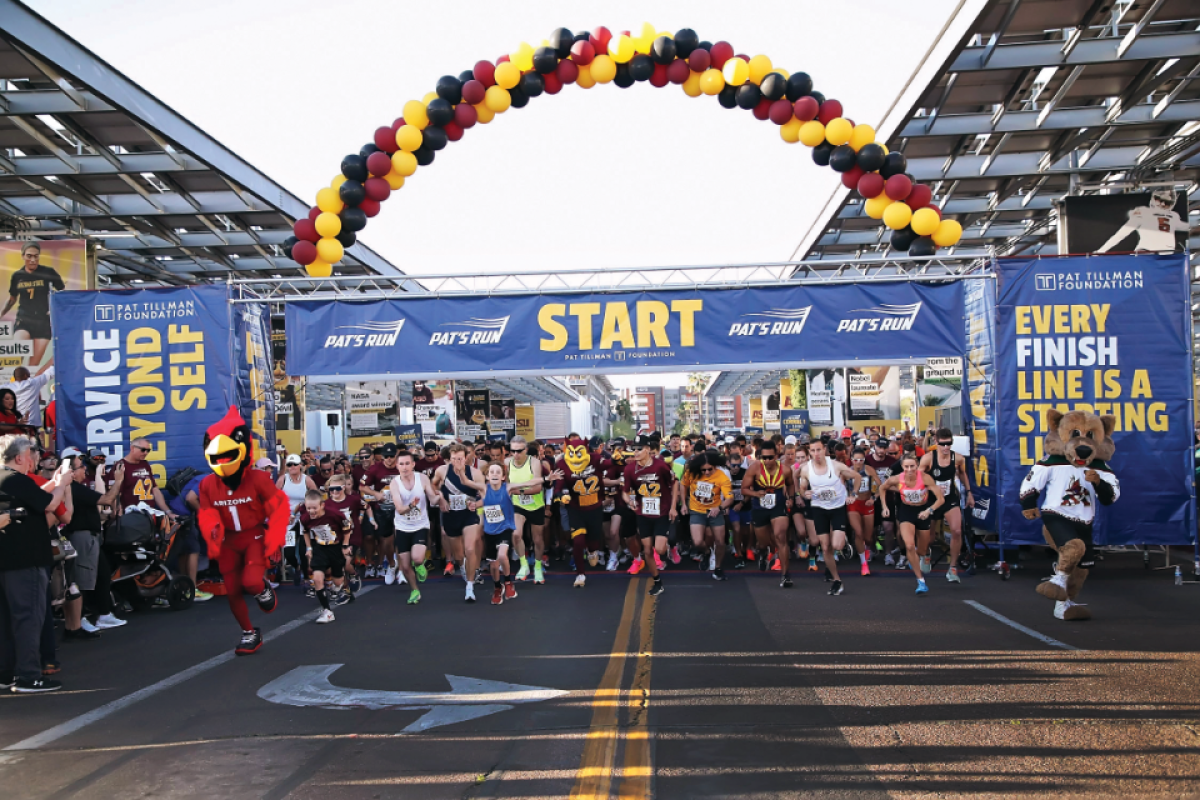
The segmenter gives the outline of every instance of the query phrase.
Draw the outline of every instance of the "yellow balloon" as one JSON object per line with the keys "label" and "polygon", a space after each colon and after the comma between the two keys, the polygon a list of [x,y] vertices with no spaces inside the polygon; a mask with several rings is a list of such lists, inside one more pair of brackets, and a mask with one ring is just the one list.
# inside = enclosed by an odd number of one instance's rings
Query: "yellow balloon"
{"label": "yellow balloon", "polygon": [[779,74],[783,77],[785,81],[790,77],[790,72],[784,69],[776,67],[773,71]]}
{"label": "yellow balloon", "polygon": [[756,55],[750,59],[748,64],[749,70],[749,80],[755,84],[759,84],[767,74],[774,70],[770,58],[764,55]]}
{"label": "yellow balloon", "polygon": [[429,92],[423,96],[422,101],[426,106],[435,99],[437,99],[438,96],[436,92]]}
{"label": "yellow balloon", "polygon": [[635,45],[631,37],[623,34],[611,38],[608,47],[609,54],[616,63],[628,63],[636,53]]}
{"label": "yellow balloon", "polygon": [[473,106],[476,110],[477,114],[477,121],[481,124],[488,124],[495,118],[495,114],[486,104],[486,95],[485,97],[485,101]]}
{"label": "yellow balloon", "polygon": [[724,79],[724,83],[731,86],[740,86],[746,83],[749,77],[749,67],[746,61],[735,57],[726,61],[721,72]]}
{"label": "yellow balloon", "polygon": [[700,88],[705,95],[716,96],[724,88],[726,83],[721,71],[714,68],[710,68],[702,73],[700,79]]}
{"label": "yellow balloon", "polygon": [[495,113],[502,113],[510,107],[511,103],[511,96],[508,91],[497,85],[490,87],[486,90],[484,103]]}
{"label": "yellow balloon", "polygon": [[690,72],[684,83],[681,85],[684,92],[690,97],[699,97],[703,92],[701,86],[701,74],[696,72]]}
{"label": "yellow balloon", "polygon": [[338,190],[329,187],[321,189],[316,195],[317,205],[322,211],[337,214],[343,210],[344,204],[339,195]]}
{"label": "yellow balloon", "polygon": [[895,201],[890,203],[884,211],[883,218],[885,225],[894,230],[898,230],[907,226],[912,218],[912,211],[910,207],[902,201]]}
{"label": "yellow balloon", "polygon": [[860,124],[853,127],[849,143],[856,152],[866,145],[874,142],[876,133],[874,129],[870,125]]}
{"label": "yellow balloon", "polygon": [[921,236],[929,236],[936,232],[940,226],[941,219],[937,211],[931,208],[921,208],[914,212],[911,219],[911,225],[913,232]]}
{"label": "yellow balloon", "polygon": [[338,175],[333,178],[330,185],[334,190],[338,190],[343,183],[347,180],[346,176],[339,173]]}
{"label": "yellow balloon", "polygon": [[651,23],[647,22],[644,22],[641,31],[640,38],[647,40],[652,43],[656,39],[659,34]]}
{"label": "yellow balloon", "polygon": [[886,145],[882,143],[878,143],[883,150],[885,156],[890,152],[887,146]]}
{"label": "yellow balloon", "polygon": [[780,127],[780,135],[785,142],[792,143],[796,143],[800,141],[800,129],[804,123],[799,120],[793,118]]}
{"label": "yellow balloon", "polygon": [[956,245],[960,241],[963,231],[961,224],[955,220],[951,219],[946,219],[941,221],[936,231],[932,234],[932,238],[935,244],[942,247],[948,247]]}
{"label": "yellow balloon", "polygon": [[848,120],[839,117],[832,120],[826,125],[826,140],[830,143],[836,146],[848,143],[853,130],[853,127]]}
{"label": "yellow balloon", "polygon": [[314,222],[314,226],[320,236],[328,238],[337,236],[341,231],[341,221],[337,213],[331,212],[324,212],[319,214]]}
{"label": "yellow balloon", "polygon": [[866,199],[864,206],[864,210],[867,216],[873,219],[882,219],[885,211],[892,202],[885,193],[882,192],[875,197]]}
{"label": "yellow balloon", "polygon": [[825,126],[818,120],[810,120],[802,124],[799,130],[799,141],[810,147],[814,147],[825,141]]}
{"label": "yellow balloon", "polygon": [[344,255],[344,249],[342,244],[335,238],[323,238],[317,242],[318,259],[325,262],[332,264],[336,263],[342,259]]}
{"label": "yellow balloon", "polygon": [[392,157],[393,171],[401,177],[407,177],[414,174],[418,166],[416,158],[412,153],[401,151],[397,151]]}
{"label": "yellow balloon", "polygon": [[510,53],[510,63],[514,64],[519,71],[527,71],[532,69],[534,50],[528,43],[522,42],[514,53]]}
{"label": "yellow balloon", "polygon": [[423,141],[423,135],[420,129],[406,123],[398,129],[395,136],[396,143],[401,150],[409,152],[417,150],[421,145]]}
{"label": "yellow balloon", "polygon": [[332,272],[332,267],[329,263],[319,260],[312,263],[305,268],[308,276],[316,278],[326,278],[331,276]]}
{"label": "yellow balloon", "polygon": [[425,104],[420,101],[412,100],[405,103],[403,110],[403,117],[407,125],[415,126],[418,130],[423,130],[428,124],[428,118]]}
{"label": "yellow balloon", "polygon": [[384,176],[383,176],[393,191],[398,190],[404,186],[405,178],[398,174],[394,169]]}
{"label": "yellow balloon", "polygon": [[591,65],[586,65],[578,66],[578,75],[575,82],[580,88],[589,89],[596,85],[596,80],[592,74],[591,69]]}
{"label": "yellow balloon", "polygon": [[590,66],[591,75],[598,83],[605,84],[609,83],[615,78],[616,72],[616,64],[612,57],[601,54],[596,56]]}
{"label": "yellow balloon", "polygon": [[506,90],[514,87],[519,83],[521,76],[521,71],[513,62],[504,62],[496,66],[494,74],[495,80],[497,85]]}

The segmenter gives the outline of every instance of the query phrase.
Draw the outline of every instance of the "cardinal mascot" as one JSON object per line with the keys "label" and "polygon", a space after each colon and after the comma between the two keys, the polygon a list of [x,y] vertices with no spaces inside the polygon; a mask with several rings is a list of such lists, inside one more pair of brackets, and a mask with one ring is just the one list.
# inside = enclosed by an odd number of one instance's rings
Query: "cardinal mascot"
{"label": "cardinal mascot", "polygon": [[574,585],[578,589],[586,585],[586,565],[596,566],[604,540],[603,525],[603,478],[609,465],[603,455],[602,442],[595,436],[590,445],[577,437],[565,442],[563,455],[554,467],[564,475],[556,482],[554,492],[556,498],[567,508],[574,565],[577,575]]}
{"label": "cardinal mascot", "polygon": [[263,640],[260,629],[252,626],[244,593],[253,594],[262,612],[271,613],[277,607],[277,596],[264,577],[268,558],[279,552],[284,543],[290,514],[288,499],[265,472],[252,468],[254,462],[253,441],[249,428],[235,407],[231,407],[225,417],[207,429],[203,441],[206,460],[213,473],[201,482],[198,493],[199,501],[198,523],[210,557],[218,562],[230,607],[242,630],[241,640],[234,652],[238,655],[251,655],[261,648]]}

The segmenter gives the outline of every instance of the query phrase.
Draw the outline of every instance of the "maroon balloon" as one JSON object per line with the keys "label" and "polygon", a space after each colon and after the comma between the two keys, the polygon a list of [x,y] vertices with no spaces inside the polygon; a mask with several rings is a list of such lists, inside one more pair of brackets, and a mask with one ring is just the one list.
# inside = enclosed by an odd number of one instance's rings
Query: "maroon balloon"
{"label": "maroon balloon", "polygon": [[841,117],[843,113],[843,108],[841,103],[834,99],[827,99],[820,107],[817,119],[827,125],[831,120]]}
{"label": "maroon balloon", "polygon": [[765,121],[769,119],[769,113],[772,102],[763,97],[753,109],[752,113],[755,118],[761,121]]}
{"label": "maroon balloon", "polygon": [[904,174],[894,175],[887,179],[885,185],[885,191],[888,197],[894,201],[901,201],[907,198],[913,187],[912,181],[905,175]]}
{"label": "maroon balloon", "polygon": [[508,54],[504,54],[496,59],[496,65],[503,63],[509,63],[511,59]]}
{"label": "maroon balloon", "polygon": [[923,184],[916,184],[912,188],[905,201],[914,211],[927,206],[932,199],[932,192],[930,188]]}
{"label": "maroon balloon", "polygon": [[667,65],[657,64],[654,67],[654,71],[648,82],[653,86],[659,88],[665,87],[669,82]]}
{"label": "maroon balloon", "polygon": [[303,266],[311,265],[317,259],[318,254],[315,243],[307,240],[300,240],[292,248],[292,259],[297,263]]}
{"label": "maroon balloon", "polygon": [[459,141],[464,136],[464,128],[455,122],[450,122],[442,127],[447,136],[448,141],[455,142]]}
{"label": "maroon balloon", "polygon": [[849,189],[855,189],[859,181],[865,173],[859,166],[855,165],[849,171],[842,173],[841,178],[843,185]]}
{"label": "maroon balloon", "polygon": [[810,96],[804,96],[795,101],[793,108],[793,113],[796,119],[806,122],[815,119],[819,113],[820,107],[815,98]]}
{"label": "maroon balloon", "polygon": [[367,179],[364,184],[365,195],[372,200],[379,202],[383,202],[390,196],[391,190],[390,186],[387,181],[382,178],[376,177]]}
{"label": "maroon balloon", "polygon": [[877,196],[884,191],[885,181],[883,177],[876,172],[862,174],[857,185],[857,190],[860,195],[865,198],[872,198]]}
{"label": "maroon balloon", "polygon": [[464,102],[471,105],[476,105],[484,101],[487,87],[480,80],[471,80],[464,83],[461,91]]}
{"label": "maroon balloon", "polygon": [[313,206],[308,213],[308,219],[314,222],[319,215],[323,213],[319,207]]}
{"label": "maroon balloon", "polygon": [[464,130],[473,127],[476,123],[478,119],[478,115],[476,109],[471,105],[467,103],[462,103],[455,107],[454,118],[454,123]]}
{"label": "maroon balloon", "polygon": [[733,57],[741,59],[747,62],[747,64],[750,60],[750,57],[746,55],[742,54],[738,54]]}
{"label": "maroon balloon", "polygon": [[712,59],[711,54],[708,50],[697,49],[692,52],[687,59],[690,70],[697,73],[702,73],[712,66]]}
{"label": "maroon balloon", "polygon": [[711,62],[712,67],[718,69],[722,69],[725,63],[734,56],[734,51],[732,46],[727,42],[721,41],[714,44],[710,50]]}
{"label": "maroon balloon", "polygon": [[571,60],[578,65],[584,66],[588,65],[594,60],[596,53],[596,49],[591,41],[577,41],[572,45],[571,52]]}
{"label": "maroon balloon", "polygon": [[679,85],[683,84],[689,76],[690,70],[687,61],[678,58],[667,67],[667,76],[669,81],[674,84]]}
{"label": "maroon balloon", "polygon": [[393,134],[406,124],[404,118],[400,117],[395,120],[392,125]]}
{"label": "maroon balloon", "polygon": [[398,149],[395,139],[394,132],[390,126],[383,126],[376,129],[373,136],[373,141],[376,147],[389,153],[394,152]]}
{"label": "maroon balloon", "polygon": [[549,95],[556,95],[562,90],[563,84],[555,71],[542,76],[543,80],[545,93]]}
{"label": "maroon balloon", "polygon": [[575,83],[579,74],[578,64],[568,59],[561,60],[556,69],[556,73],[559,80],[562,84],[566,85]]}
{"label": "maroon balloon", "polygon": [[769,115],[770,120],[776,124],[781,126],[790,121],[793,117],[793,104],[789,102],[785,97],[775,101],[770,104]]}
{"label": "maroon balloon", "polygon": [[607,54],[608,50],[608,45],[612,37],[611,31],[603,26],[593,29],[589,38],[589,43],[593,46],[595,54]]}
{"label": "maroon balloon", "polygon": [[[385,152],[376,152],[368,156],[366,163],[368,172],[376,176],[383,176],[391,172],[392,164],[390,157]],[[393,146],[394,144],[394,135],[393,137]]]}
{"label": "maroon balloon", "polygon": [[483,85],[485,89],[495,84],[495,79],[494,74],[495,70],[495,66],[491,63],[485,60],[480,60],[475,65],[473,69],[474,79]]}
{"label": "maroon balloon", "polygon": [[314,243],[320,239],[320,235],[317,232],[313,221],[309,219],[297,220],[293,227],[294,234],[298,239]]}
{"label": "maroon balloon", "polygon": [[939,214],[940,217],[941,211],[940,206],[932,203],[928,203],[925,207],[933,210]]}
{"label": "maroon balloon", "polygon": [[381,208],[381,204],[377,201],[367,198],[362,201],[358,207],[362,210],[367,217],[373,217],[377,215]]}

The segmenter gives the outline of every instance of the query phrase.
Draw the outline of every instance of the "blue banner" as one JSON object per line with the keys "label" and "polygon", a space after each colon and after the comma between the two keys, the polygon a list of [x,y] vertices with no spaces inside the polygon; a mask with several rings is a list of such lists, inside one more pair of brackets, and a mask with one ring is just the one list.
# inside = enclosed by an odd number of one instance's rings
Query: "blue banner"
{"label": "blue banner", "polygon": [[[248,422],[263,414],[264,425],[257,434],[274,446],[274,417],[266,403],[272,396],[269,350],[258,345],[269,341],[229,303],[228,290],[220,285],[122,290],[54,292],[50,298],[55,321],[57,437],[58,448],[74,446],[110,455],[123,456],[133,438],[146,437],[154,447],[147,458],[158,481],[189,465],[207,473],[202,444],[205,429],[224,415],[230,405],[238,404]],[[258,372],[259,390],[250,382],[251,372]],[[261,406],[248,403],[259,392]]]}
{"label": "blue banner", "polygon": [[1086,410],[1115,416],[1115,455],[1109,462],[1121,483],[1121,497],[1115,505],[1098,510],[1095,538],[1099,544],[1182,544],[1196,541],[1193,475],[1193,378],[1189,276],[1186,255],[1085,256],[1000,262],[997,316],[997,385],[1000,436],[1002,525],[1009,541],[1042,543],[1041,524],[1022,518],[1018,500],[1019,482],[1042,453],[1047,408]]}
{"label": "blue banner", "polygon": [[990,280],[976,280],[967,282],[965,293],[966,354],[963,362],[962,405],[969,412],[963,416],[968,422],[968,434],[971,438],[971,453],[966,469],[976,504],[971,510],[973,527],[987,531],[998,531],[999,516],[998,481],[996,396],[995,375],[996,369],[995,352],[996,284]]}
{"label": "blue banner", "polygon": [[785,438],[790,435],[798,436],[810,434],[810,424],[807,410],[781,410],[781,433]]}
{"label": "blue banner", "polygon": [[745,426],[744,430],[747,437],[762,436],[764,432],[763,426]]}
{"label": "blue banner", "polygon": [[230,308],[234,323],[233,352],[235,401],[243,418],[249,425],[255,441],[256,457],[266,455],[276,462],[276,423],[269,314],[265,305],[239,304]]}
{"label": "blue banner", "polygon": [[960,284],[928,285],[907,282],[870,284],[592,294],[477,297],[417,297],[368,302],[302,301],[287,304],[286,330],[289,373],[311,377],[381,376],[425,378],[447,374],[462,377],[538,373],[611,373],[644,369],[667,370],[701,367],[751,369],[793,366],[798,363],[843,364],[857,353],[870,354],[870,364],[909,363],[916,358],[963,355],[962,288]]}
{"label": "blue banner", "polygon": [[407,425],[398,425],[394,427],[394,433],[397,444],[403,447],[423,447],[424,441],[421,424],[409,424]]}

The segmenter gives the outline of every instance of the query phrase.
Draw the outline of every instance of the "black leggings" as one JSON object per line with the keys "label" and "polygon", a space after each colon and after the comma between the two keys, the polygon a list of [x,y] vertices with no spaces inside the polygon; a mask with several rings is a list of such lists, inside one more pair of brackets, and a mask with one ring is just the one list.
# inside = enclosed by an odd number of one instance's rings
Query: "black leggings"
{"label": "black leggings", "polygon": [[83,592],[85,610],[100,616],[112,613],[113,608],[111,590],[111,575],[112,571],[104,551],[101,547],[99,552],[95,582],[95,586],[93,590]]}

